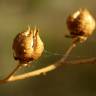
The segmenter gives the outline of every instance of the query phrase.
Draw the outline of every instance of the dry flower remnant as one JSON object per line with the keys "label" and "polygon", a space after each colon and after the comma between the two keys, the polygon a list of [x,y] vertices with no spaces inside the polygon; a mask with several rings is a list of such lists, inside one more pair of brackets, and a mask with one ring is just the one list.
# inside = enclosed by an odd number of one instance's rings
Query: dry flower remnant
{"label": "dry flower remnant", "polygon": [[15,37],[12,48],[13,48],[14,54],[15,61],[16,60],[20,60],[18,61],[22,64],[27,63],[28,65],[29,62],[37,59],[41,56],[44,49],[44,45],[39,35],[39,30],[35,27],[32,31],[29,25],[27,31],[21,32]]}
{"label": "dry flower remnant", "polygon": [[70,32],[70,37],[73,38],[78,38],[80,42],[82,42],[86,40],[93,32],[95,29],[96,23],[94,18],[88,10],[86,9],[81,8],[81,9],[78,10],[71,15],[67,18],[67,25]]}

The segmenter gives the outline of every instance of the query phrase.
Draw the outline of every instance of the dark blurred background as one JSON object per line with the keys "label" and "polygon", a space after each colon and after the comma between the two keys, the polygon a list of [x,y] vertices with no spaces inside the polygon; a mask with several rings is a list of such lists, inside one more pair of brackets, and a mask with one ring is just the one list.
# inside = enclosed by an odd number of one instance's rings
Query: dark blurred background
{"label": "dark blurred background", "polygon": [[[13,39],[19,32],[26,30],[28,24],[32,25],[32,29],[35,25],[38,25],[40,29],[40,34],[45,44],[45,51],[40,59],[32,63],[34,65],[29,68],[21,69],[18,73],[26,72],[34,70],[48,65],[60,59],[70,45],[71,44],[71,40],[64,37],[65,34],[68,34],[68,30],[66,26],[66,19],[69,14],[79,9],[80,8],[87,8],[90,10],[94,17],[96,17],[96,1],[94,0],[0,0],[0,79],[4,78],[7,74],[11,72],[14,67],[15,67],[17,62],[13,59],[12,49],[12,45]],[[48,75],[44,76],[40,76],[20,81],[0,85],[0,96],[96,96],[96,65],[92,64],[76,65],[67,64],[69,65],[65,65],[60,68],[46,74]],[[70,60],[84,58],[89,58],[95,56],[96,56],[96,33],[95,35],[96,29],[94,33],[85,43],[79,45],[72,51],[70,56],[69,57]],[[54,54],[56,53],[60,54],[58,55]]]}

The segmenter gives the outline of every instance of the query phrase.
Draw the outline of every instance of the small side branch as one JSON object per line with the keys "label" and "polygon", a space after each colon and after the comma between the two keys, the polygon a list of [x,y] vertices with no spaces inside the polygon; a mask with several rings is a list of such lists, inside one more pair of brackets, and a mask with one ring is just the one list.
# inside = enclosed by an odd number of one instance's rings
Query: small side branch
{"label": "small side branch", "polygon": [[3,80],[5,81],[9,79],[10,77],[11,79],[11,75],[12,77],[15,73],[22,65],[20,63],[16,66],[15,70],[14,68],[13,71]]}

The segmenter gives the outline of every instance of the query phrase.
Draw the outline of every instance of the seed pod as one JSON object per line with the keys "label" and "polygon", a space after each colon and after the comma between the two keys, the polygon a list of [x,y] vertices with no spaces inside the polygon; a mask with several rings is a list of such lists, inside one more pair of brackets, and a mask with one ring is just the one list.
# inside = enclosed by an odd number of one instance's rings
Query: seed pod
{"label": "seed pod", "polygon": [[87,38],[88,37],[92,34],[94,30],[96,25],[95,20],[88,10],[86,9],[80,9],[74,13],[67,18],[67,25],[70,32],[71,37],[76,38],[74,37],[78,37],[82,40],[86,40]]}
{"label": "seed pod", "polygon": [[22,63],[27,63],[34,60],[38,59],[41,55],[44,49],[44,45],[39,35],[38,29],[34,28],[34,30],[31,30],[29,26],[27,30],[28,31],[22,32],[20,32],[15,38],[13,42],[13,46],[12,46],[14,53],[13,53],[15,60],[19,60],[21,64]]}

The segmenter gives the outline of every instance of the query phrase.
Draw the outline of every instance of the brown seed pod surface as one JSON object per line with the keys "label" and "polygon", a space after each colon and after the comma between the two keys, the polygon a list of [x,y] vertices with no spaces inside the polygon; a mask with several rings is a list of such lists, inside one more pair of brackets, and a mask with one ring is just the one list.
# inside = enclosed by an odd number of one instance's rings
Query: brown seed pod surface
{"label": "brown seed pod surface", "polygon": [[95,20],[93,16],[91,14],[87,9],[79,9],[79,10],[75,12],[67,18],[67,25],[70,32],[70,35],[73,37],[77,37],[78,36],[82,38],[84,38],[82,37],[86,38],[92,34],[94,30],[96,25]]}
{"label": "brown seed pod surface", "polygon": [[29,62],[37,59],[41,56],[44,49],[44,45],[39,35],[38,29],[34,28],[34,30],[31,30],[29,26],[27,30],[28,31],[22,32],[20,32],[15,38],[13,42],[12,48],[13,48],[14,53],[13,53],[15,60],[19,60],[20,62],[27,63]]}

